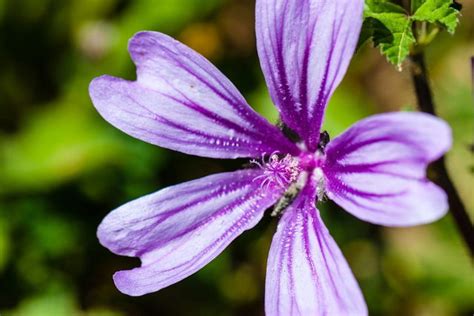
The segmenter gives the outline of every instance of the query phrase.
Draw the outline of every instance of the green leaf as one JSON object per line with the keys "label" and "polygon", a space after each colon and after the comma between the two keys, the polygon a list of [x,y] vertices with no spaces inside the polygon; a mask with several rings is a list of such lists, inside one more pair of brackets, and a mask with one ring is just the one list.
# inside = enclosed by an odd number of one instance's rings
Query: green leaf
{"label": "green leaf", "polygon": [[403,13],[407,14],[404,8],[398,5],[387,0],[366,0],[365,3],[365,14],[387,13]]}
{"label": "green leaf", "polygon": [[413,20],[434,23],[438,23],[442,25],[447,29],[449,33],[453,34],[459,21],[458,17],[459,11],[453,7],[453,0],[425,0],[417,9],[415,13],[412,17]]}
{"label": "green leaf", "polygon": [[[365,0],[364,21],[359,41],[359,46],[371,38],[376,47],[379,47],[383,55],[385,55],[388,61],[397,66],[401,71],[401,65],[415,46],[423,47],[430,43],[438,33],[441,28],[445,28],[452,34],[455,30],[459,21],[458,17],[462,6],[454,0],[411,0],[410,13],[402,7],[389,0]],[[424,22],[415,24],[416,28],[413,28],[415,22]]]}
{"label": "green leaf", "polygon": [[416,12],[416,10],[427,0],[412,0],[411,3],[411,12]]}
{"label": "green leaf", "polygon": [[361,38],[362,40],[371,37],[375,46],[380,47],[382,54],[386,56],[387,60],[398,67],[401,71],[401,64],[409,54],[411,46],[416,41],[412,31],[412,21],[403,8],[395,4],[386,1],[368,0],[365,7],[365,19]]}

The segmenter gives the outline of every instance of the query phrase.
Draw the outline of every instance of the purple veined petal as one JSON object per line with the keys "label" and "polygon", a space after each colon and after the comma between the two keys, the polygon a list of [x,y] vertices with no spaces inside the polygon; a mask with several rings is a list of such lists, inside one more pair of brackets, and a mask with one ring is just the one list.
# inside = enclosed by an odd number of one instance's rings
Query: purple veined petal
{"label": "purple veined petal", "polygon": [[277,231],[271,245],[267,267],[265,308],[267,316],[322,315],[350,315],[355,316],[368,314],[364,299],[359,287],[343,255],[322,221],[318,211],[315,206],[315,196],[314,189],[307,186],[287,209],[280,220]]}
{"label": "purple veined petal", "polygon": [[114,276],[115,284],[120,291],[131,296],[138,296],[157,291],[181,280],[196,272],[222,252],[228,244],[243,232],[255,226],[263,216],[265,210],[274,204],[281,196],[284,189],[271,185],[262,186],[255,178],[263,173],[259,168],[234,172],[217,174],[167,188],[128,203],[111,212],[98,227],[98,236],[101,244],[113,252],[120,255],[141,257],[141,267],[130,270],[117,272]]}
{"label": "purple veined petal", "polygon": [[305,140],[308,149],[312,151],[316,150],[325,109],[328,100],[344,76],[357,43],[362,22],[363,0],[257,0],[256,9],[256,25],[257,43],[261,66],[274,103],[278,107],[282,120]]}
{"label": "purple veined petal", "polygon": [[328,197],[352,214],[368,222],[389,226],[406,226],[424,224],[438,219],[444,215],[448,209],[446,193],[426,178],[426,168],[429,163],[441,157],[451,146],[451,131],[448,125],[442,120],[430,115],[421,113],[400,112],[375,115],[358,122],[341,135],[328,144],[324,171],[326,178],[326,188]]}
{"label": "purple veined petal", "polygon": [[108,76],[104,76],[94,79],[90,86],[90,95],[95,106],[101,115],[113,125],[130,135],[156,145],[194,155],[217,158],[258,157],[265,153],[279,152],[296,154],[299,150],[281,132],[252,109],[238,91],[225,76],[202,56],[191,49],[168,36],[157,32],[142,32],[137,34],[130,40],[129,50],[133,60],[137,66],[137,81],[128,81]]}

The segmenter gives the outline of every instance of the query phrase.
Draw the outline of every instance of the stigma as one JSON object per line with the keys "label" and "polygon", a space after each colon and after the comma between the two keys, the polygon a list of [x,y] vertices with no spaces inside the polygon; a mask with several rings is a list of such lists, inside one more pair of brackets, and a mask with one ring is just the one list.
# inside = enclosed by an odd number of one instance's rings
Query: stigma
{"label": "stigma", "polygon": [[302,170],[299,163],[299,159],[288,154],[282,157],[277,152],[273,152],[267,159],[263,156],[260,162],[256,160],[252,160],[250,163],[255,165],[264,171],[260,176],[255,177],[253,181],[258,181],[262,187],[268,188],[275,187],[286,190],[292,183],[296,182]]}
{"label": "stigma", "polygon": [[265,153],[260,160],[250,160],[251,164],[261,169],[262,173],[253,179],[254,182],[258,182],[261,188],[266,191],[271,190],[280,190],[284,193],[274,207],[272,216],[277,216],[282,214],[293,201],[305,185],[312,185],[315,189],[315,197],[316,201],[323,201],[326,196],[326,180],[323,166],[325,162],[326,155],[325,153],[326,147],[330,140],[328,132],[321,133],[318,148],[315,152],[310,152],[305,149],[302,150],[299,156],[293,156],[289,154],[282,154],[275,152],[266,157]]}

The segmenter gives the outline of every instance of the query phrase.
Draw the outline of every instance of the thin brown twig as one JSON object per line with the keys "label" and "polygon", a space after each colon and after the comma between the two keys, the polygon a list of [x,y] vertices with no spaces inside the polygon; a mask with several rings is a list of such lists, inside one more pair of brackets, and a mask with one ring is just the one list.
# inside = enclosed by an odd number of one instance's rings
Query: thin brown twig
{"label": "thin brown twig", "polygon": [[[433,170],[436,174],[434,181],[444,189],[447,194],[451,214],[452,214],[458,229],[466,244],[470,251],[470,255],[474,257],[474,229],[471,221],[462,200],[459,195],[448,173],[444,156],[432,164]],[[416,52],[411,57],[412,65],[411,70],[417,98],[420,110],[436,116],[436,112],[432,92],[428,78],[428,73],[423,52]]]}

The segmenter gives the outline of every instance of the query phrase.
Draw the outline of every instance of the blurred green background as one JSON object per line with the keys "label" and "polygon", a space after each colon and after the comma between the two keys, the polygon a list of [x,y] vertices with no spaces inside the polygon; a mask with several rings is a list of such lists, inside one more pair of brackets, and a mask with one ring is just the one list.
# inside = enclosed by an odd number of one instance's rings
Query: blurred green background
{"label": "blurred green background", "polygon": [[[171,34],[209,58],[234,82],[254,107],[275,123],[277,116],[266,91],[256,55],[254,32],[254,0],[0,0],[0,314],[20,316],[105,315],[263,315],[264,283],[266,259],[276,220],[268,216],[253,230],[240,237],[220,256],[200,272],[175,285],[145,297],[133,298],[121,294],[115,289],[111,277],[114,271],[139,265],[138,259],[115,256],[99,245],[95,235],[96,227],[108,212],[125,202],[167,186],[213,173],[237,169],[239,162],[197,158],[161,149],[131,138],[102,120],[91,104],[87,90],[89,82],[98,75],[107,74],[133,79],[135,70],[126,50],[128,39],[139,30],[154,30]],[[320,206],[327,225],[343,251],[361,285],[372,315],[471,315],[474,308],[474,275],[468,253],[449,215],[437,223],[418,227],[390,229],[361,222],[329,202]],[[428,61],[440,114],[454,128],[454,147],[448,156],[449,170],[469,210],[474,210],[474,159],[468,148],[474,134],[474,111],[469,57],[474,54],[474,2],[465,0],[459,29],[454,36],[443,34],[427,49]],[[325,126],[333,137],[358,119],[377,112],[415,108],[416,102],[408,71],[398,72],[370,45],[365,45],[358,52],[343,83],[330,102]]]}

